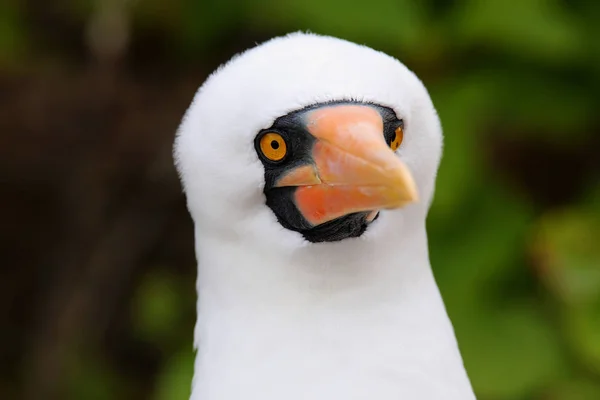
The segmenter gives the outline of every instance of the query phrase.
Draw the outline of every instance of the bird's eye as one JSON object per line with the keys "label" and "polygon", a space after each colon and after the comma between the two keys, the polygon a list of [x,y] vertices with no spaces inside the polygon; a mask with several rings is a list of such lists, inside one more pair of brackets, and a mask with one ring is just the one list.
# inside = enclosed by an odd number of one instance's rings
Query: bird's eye
{"label": "bird's eye", "polygon": [[403,128],[402,126],[398,126],[395,130],[393,139],[390,145],[391,148],[394,152],[398,149],[401,144],[403,140]]}
{"label": "bird's eye", "polygon": [[285,141],[280,134],[271,132],[272,133],[267,133],[261,137],[260,142],[260,149],[262,153],[268,160],[275,161],[280,161],[286,156],[287,152],[287,146]]}

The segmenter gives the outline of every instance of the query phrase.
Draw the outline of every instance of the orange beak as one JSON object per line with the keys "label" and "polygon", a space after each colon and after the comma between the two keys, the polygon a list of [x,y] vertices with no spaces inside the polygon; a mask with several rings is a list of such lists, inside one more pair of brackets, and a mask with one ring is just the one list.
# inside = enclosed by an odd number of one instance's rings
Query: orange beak
{"label": "orange beak", "polygon": [[290,171],[276,182],[275,187],[296,186],[294,201],[298,209],[307,221],[315,226],[351,213],[362,212],[371,212],[373,218],[379,209],[395,209],[418,200],[417,187],[406,165],[398,158],[385,141],[383,134],[383,122],[379,113],[373,107],[358,105],[336,105],[317,109],[306,114],[305,121],[308,130],[316,139],[312,152],[312,164],[300,166]]}

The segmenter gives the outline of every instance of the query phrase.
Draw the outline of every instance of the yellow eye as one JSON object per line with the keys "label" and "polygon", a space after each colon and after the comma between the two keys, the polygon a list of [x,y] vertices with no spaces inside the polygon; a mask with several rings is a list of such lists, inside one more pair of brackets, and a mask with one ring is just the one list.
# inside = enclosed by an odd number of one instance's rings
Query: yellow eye
{"label": "yellow eye", "polygon": [[260,147],[261,151],[266,158],[272,161],[280,161],[286,156],[287,152],[287,146],[285,141],[282,136],[277,133],[266,133],[260,140]]}
{"label": "yellow eye", "polygon": [[390,145],[391,148],[394,152],[398,149],[401,144],[403,140],[403,130],[402,126],[399,126],[395,131],[395,136],[393,140]]}

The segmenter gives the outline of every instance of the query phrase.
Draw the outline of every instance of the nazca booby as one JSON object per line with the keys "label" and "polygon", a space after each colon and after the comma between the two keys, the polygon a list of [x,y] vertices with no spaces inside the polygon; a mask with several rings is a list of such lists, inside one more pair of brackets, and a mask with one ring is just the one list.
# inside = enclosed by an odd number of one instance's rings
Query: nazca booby
{"label": "nazca booby", "polygon": [[442,147],[442,130],[433,104],[422,82],[398,60],[370,48],[339,39],[312,34],[296,33],[270,40],[233,58],[209,77],[196,94],[179,127],[173,152],[195,226],[195,248],[198,265],[198,317],[194,335],[197,350],[191,400],[300,400],[365,399],[382,400],[466,400],[475,398],[459,351],[455,335],[429,264],[425,219],[432,199]]}

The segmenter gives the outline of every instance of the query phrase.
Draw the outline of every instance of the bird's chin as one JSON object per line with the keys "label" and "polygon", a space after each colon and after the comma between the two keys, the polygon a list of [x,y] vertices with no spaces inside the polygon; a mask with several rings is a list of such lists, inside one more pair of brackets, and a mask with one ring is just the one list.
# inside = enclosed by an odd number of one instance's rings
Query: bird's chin
{"label": "bird's chin", "polygon": [[343,216],[336,219],[316,226],[307,230],[301,232],[306,240],[313,243],[324,242],[334,242],[343,240],[349,238],[359,237],[364,234],[372,222],[377,218],[379,214],[374,214],[371,212],[360,212]]}
{"label": "bird's chin", "polygon": [[349,238],[359,237],[365,233],[371,223],[376,220],[379,215],[379,211],[364,211],[349,213],[326,222],[317,225],[313,225],[309,223],[295,205],[293,200],[294,187],[283,187],[269,190],[265,192],[267,205],[273,211],[277,218],[279,223],[285,228],[300,233],[308,241],[313,243],[326,242],[334,242],[343,240]]}

